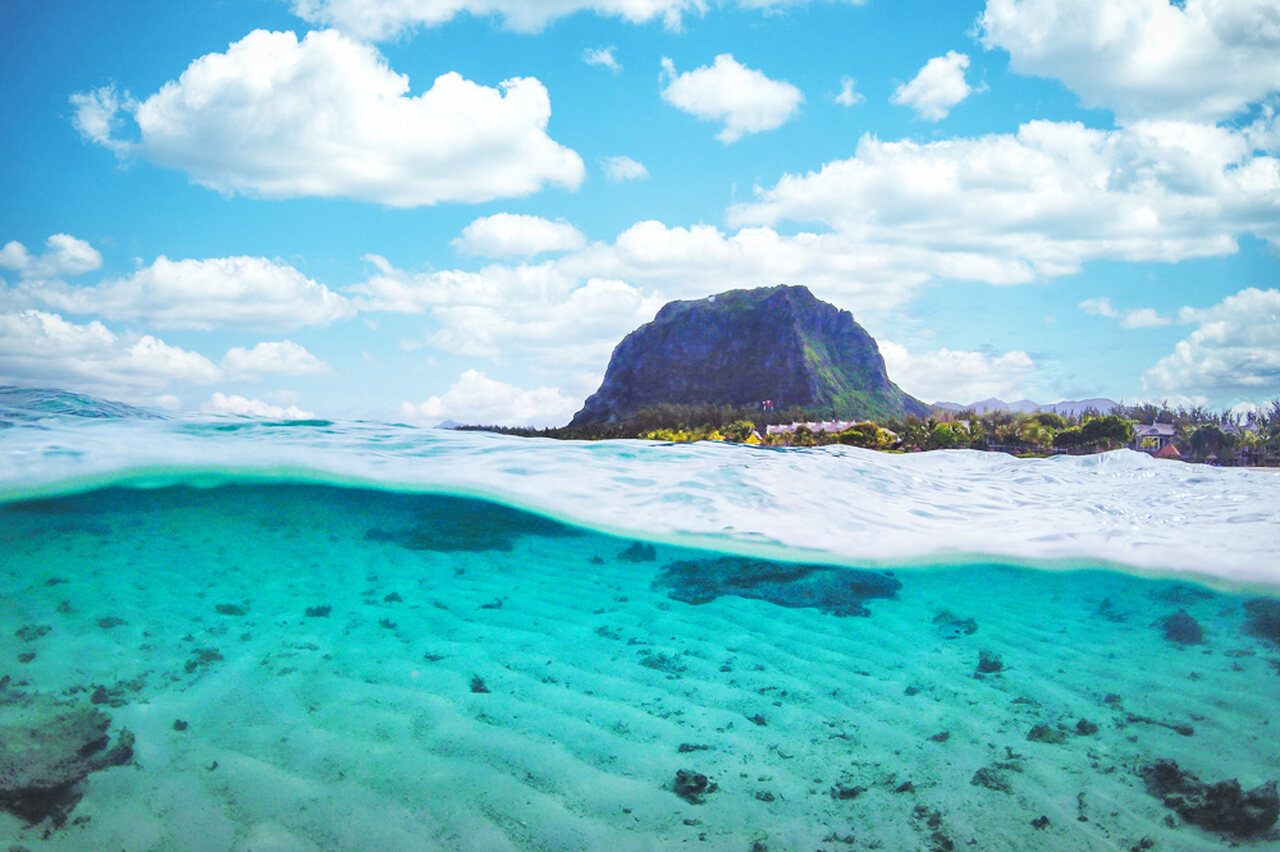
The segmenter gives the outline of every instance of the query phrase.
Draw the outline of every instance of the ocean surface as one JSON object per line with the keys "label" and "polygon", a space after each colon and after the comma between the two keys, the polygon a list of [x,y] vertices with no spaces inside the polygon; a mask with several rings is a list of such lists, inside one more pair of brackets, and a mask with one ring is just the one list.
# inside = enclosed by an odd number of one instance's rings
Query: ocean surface
{"label": "ocean surface", "polygon": [[1204,468],[1127,452],[1031,461],[964,450],[896,456],[843,447],[783,450],[706,443],[558,442],[366,422],[283,422],[159,414],[62,392],[0,387],[0,848],[67,850],[1080,850],[1280,848],[1274,780],[1280,777],[1280,472]]}

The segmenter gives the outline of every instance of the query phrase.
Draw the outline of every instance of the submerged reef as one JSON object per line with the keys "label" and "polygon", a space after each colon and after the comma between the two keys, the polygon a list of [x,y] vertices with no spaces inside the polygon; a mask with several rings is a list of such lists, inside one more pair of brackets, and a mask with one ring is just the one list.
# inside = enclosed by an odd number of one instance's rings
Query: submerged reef
{"label": "submerged reef", "polygon": [[1188,822],[1205,829],[1244,838],[1269,830],[1280,815],[1280,796],[1277,792],[1277,782],[1273,780],[1245,792],[1236,778],[1211,784],[1202,782],[1193,774],[1179,768],[1175,761],[1162,759],[1141,769],[1141,775],[1149,793],[1160,798],[1166,806],[1175,811]]}
{"label": "submerged reef", "polygon": [[654,582],[654,588],[666,588],[671,599],[697,605],[709,602],[724,594],[768,601],[781,606],[798,608],[811,607],[828,614],[839,616],[870,616],[870,611],[862,604],[865,600],[875,598],[892,598],[902,586],[898,580],[878,573],[833,566],[790,564],[728,556],[710,559],[673,561],[664,566]]}
{"label": "submerged reef", "polygon": [[1243,606],[1249,617],[1246,629],[1250,634],[1268,641],[1280,648],[1280,600],[1269,598],[1253,598],[1244,602]]}
{"label": "submerged reef", "polygon": [[112,718],[96,707],[88,707],[38,694],[27,694],[11,688],[6,677],[0,684],[0,807],[34,825],[49,817],[54,826],[61,826],[84,794],[82,783],[89,774],[109,767],[126,764],[132,760],[134,737],[128,730],[121,730],[113,746],[107,733]]}
{"label": "submerged reef", "polygon": [[578,534],[577,530],[563,524],[503,505],[450,497],[421,498],[421,505],[411,525],[399,528],[372,527],[363,535],[366,541],[391,543],[410,550],[448,552],[510,551],[522,536],[564,537]]}
{"label": "submerged reef", "polygon": [[1155,623],[1163,630],[1164,639],[1177,645],[1204,644],[1204,634],[1201,625],[1184,609],[1180,609],[1175,613],[1163,617]]}

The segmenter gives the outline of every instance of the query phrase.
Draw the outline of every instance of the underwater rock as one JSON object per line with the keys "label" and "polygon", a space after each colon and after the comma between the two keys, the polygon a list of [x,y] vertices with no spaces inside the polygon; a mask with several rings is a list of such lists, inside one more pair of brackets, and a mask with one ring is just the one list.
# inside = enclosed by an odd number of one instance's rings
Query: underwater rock
{"label": "underwater rock", "polygon": [[928,737],[929,740],[940,743],[946,742],[950,737],[950,733],[947,729]]}
{"label": "underwater rock", "polygon": [[1156,625],[1162,628],[1164,637],[1168,641],[1179,645],[1203,644],[1204,640],[1203,630],[1200,624],[1183,609],[1179,609],[1176,613],[1165,616],[1157,621]]}
{"label": "underwater rock", "polygon": [[966,635],[972,635],[978,631],[978,623],[972,618],[961,619],[945,610],[938,613],[931,622],[937,627],[940,634],[944,639],[956,639]]}
{"label": "underwater rock", "polygon": [[862,786],[847,786],[843,784],[837,784],[831,788],[830,793],[833,799],[840,800],[849,800],[857,798],[859,795],[867,791],[867,788]]}
{"label": "underwater rock", "polygon": [[385,603],[394,603],[403,602],[403,598],[396,592],[394,591],[384,596],[383,601]]}
{"label": "underwater rock", "polygon": [[127,625],[127,621],[121,618],[114,616],[109,616],[98,619],[96,623],[101,629],[108,630],[118,626]]}
{"label": "underwater rock", "polygon": [[601,566],[605,564],[605,560],[598,555],[594,555],[589,559],[589,564],[597,566]]}
{"label": "underwater rock", "polygon": [[222,661],[224,658],[218,650],[214,648],[202,648],[193,650],[193,657],[184,666],[185,673],[195,673],[198,669],[206,667],[210,664],[217,661]]}
{"label": "underwater rock", "polygon": [[189,727],[189,723],[183,720],[178,719],[174,721],[172,726],[174,731],[181,732],[187,730]]}
{"label": "underwater rock", "polygon": [[720,558],[671,562],[664,566],[653,584],[655,588],[667,588],[670,598],[695,605],[707,603],[724,594],[767,601],[785,607],[812,607],[834,616],[870,616],[862,601],[873,598],[892,598],[902,586],[898,580],[878,573],[833,566],[788,564],[728,556]]}
{"label": "underwater rock", "polygon": [[1068,737],[1068,732],[1064,729],[1051,727],[1045,724],[1035,724],[1026,737],[1027,741],[1038,742],[1048,744],[1062,744],[1066,742]]}
{"label": "underwater rock", "polygon": [[1032,827],[1038,830],[1044,830],[1050,823],[1049,817],[1042,815],[1031,821]]}
{"label": "underwater rock", "polygon": [[1269,598],[1253,598],[1244,602],[1243,606],[1249,617],[1246,629],[1249,634],[1266,640],[1280,647],[1280,600]]}
{"label": "underwater rock", "polygon": [[1175,811],[1185,820],[1202,828],[1243,838],[1265,831],[1275,824],[1280,813],[1280,796],[1277,792],[1277,782],[1273,780],[1247,791],[1243,790],[1236,779],[1209,784],[1201,782],[1194,774],[1180,769],[1175,761],[1162,759],[1140,770],[1148,793],[1160,798],[1165,806]]}
{"label": "underwater rock", "polygon": [[487,686],[484,680],[477,675],[472,678],[470,682],[470,692],[478,694],[487,694],[491,691]]}
{"label": "underwater rock", "polygon": [[242,606],[235,604],[218,604],[214,607],[217,614],[229,616],[242,616],[246,615],[246,609]]}
{"label": "underwater rock", "polygon": [[979,676],[986,674],[998,673],[1003,671],[1004,667],[1003,663],[999,656],[993,652],[985,650],[981,650],[975,676]]}
{"label": "underwater rock", "polygon": [[706,775],[681,769],[677,771],[672,787],[673,793],[692,804],[703,804],[705,795],[714,792],[718,789],[716,784],[710,781]]}
{"label": "underwater rock", "polygon": [[120,731],[113,746],[107,732],[112,718],[97,708],[80,706],[41,695],[27,695],[8,688],[6,679],[0,685],[0,807],[34,825],[49,817],[55,827],[61,826],[83,795],[82,781],[93,772],[131,762],[133,755],[134,736],[127,730]]}
{"label": "underwater rock", "polygon": [[1097,733],[1099,729],[1097,725],[1083,718],[1077,721],[1075,728],[1078,735],[1085,736],[1089,736]]}
{"label": "underwater rock", "polygon": [[305,608],[305,616],[310,618],[321,617],[329,617],[333,608],[328,605],[323,605],[319,606]]}
{"label": "underwater rock", "polygon": [[15,637],[22,641],[27,642],[35,641],[46,634],[52,629],[51,625],[39,625],[29,624],[21,627],[14,633]]}
{"label": "underwater rock", "polygon": [[656,550],[653,545],[639,542],[633,542],[629,546],[618,553],[616,558],[621,561],[628,562],[637,562],[656,561]]}

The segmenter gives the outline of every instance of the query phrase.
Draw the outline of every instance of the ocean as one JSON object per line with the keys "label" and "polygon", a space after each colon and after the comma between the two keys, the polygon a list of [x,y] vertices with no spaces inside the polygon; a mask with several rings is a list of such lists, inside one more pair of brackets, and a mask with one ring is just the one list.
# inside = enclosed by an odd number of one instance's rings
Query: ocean
{"label": "ocean", "polygon": [[843,447],[781,450],[711,443],[563,442],[369,422],[284,422],[157,414],[67,394],[0,388],[0,847],[36,850],[1141,850],[1276,849],[1280,739],[1280,474],[1157,461],[1130,451],[1034,461],[963,450],[894,455]]}

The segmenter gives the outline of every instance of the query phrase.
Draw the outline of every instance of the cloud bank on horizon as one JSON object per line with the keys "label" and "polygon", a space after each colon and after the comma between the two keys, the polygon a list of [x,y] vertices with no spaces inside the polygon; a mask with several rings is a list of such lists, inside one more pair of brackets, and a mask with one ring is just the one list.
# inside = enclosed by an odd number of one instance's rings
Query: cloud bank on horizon
{"label": "cloud bank on horizon", "polygon": [[[215,21],[129,20],[101,12],[113,49],[79,52],[56,7],[0,12],[17,42],[0,103],[30,119],[15,127],[0,248],[0,382],[58,385],[130,401],[259,416],[309,414],[531,425],[563,424],[600,380],[613,345],[668,300],[778,283],[800,283],[853,314],[880,342],[892,379],[922,399],[1115,397],[1228,407],[1280,398],[1280,7],[1265,0],[1005,0],[955,4],[924,34],[900,5],[807,0],[569,0],[545,5],[502,0],[231,0]],[[136,50],[157,32],[176,32],[159,51]]]}

